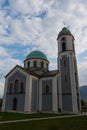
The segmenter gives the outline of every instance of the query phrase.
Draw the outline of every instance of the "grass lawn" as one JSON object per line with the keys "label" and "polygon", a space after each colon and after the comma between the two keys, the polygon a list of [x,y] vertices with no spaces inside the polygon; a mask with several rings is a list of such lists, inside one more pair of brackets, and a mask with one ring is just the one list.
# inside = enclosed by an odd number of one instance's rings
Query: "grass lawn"
{"label": "grass lawn", "polygon": [[25,122],[15,123],[4,124],[0,124],[0,130],[16,130],[14,129],[19,130],[17,129],[24,130],[87,130],[87,116],[82,116],[80,117],[76,117],[62,118],[58,119],[44,120]]}
{"label": "grass lawn", "polygon": [[[8,121],[8,120],[33,119],[33,118],[54,117],[54,116],[62,116],[66,114],[51,114],[51,113],[34,113],[34,114],[20,114],[20,113],[11,113],[11,112],[0,112],[0,121]],[[67,115],[67,114],[66,115]]]}

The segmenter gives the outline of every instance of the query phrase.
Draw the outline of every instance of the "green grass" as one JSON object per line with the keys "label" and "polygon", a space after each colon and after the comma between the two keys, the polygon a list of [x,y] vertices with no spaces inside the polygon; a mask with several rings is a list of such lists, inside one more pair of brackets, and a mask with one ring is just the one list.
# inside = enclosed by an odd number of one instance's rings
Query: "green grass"
{"label": "green grass", "polygon": [[1,124],[0,126],[0,130],[16,130],[14,129],[19,130],[17,129],[24,130],[87,130],[87,116],[83,116],[79,117],[71,117],[67,118],[53,119],[47,120],[31,121],[25,122],[15,123]]}
{"label": "green grass", "polygon": [[1,111],[1,106],[0,108],[0,113]]}
{"label": "green grass", "polygon": [[45,113],[41,113],[27,114],[14,113],[6,112],[0,112],[0,121],[4,121],[13,120],[28,119],[39,118],[48,117],[61,116],[66,115],[64,114],[57,114]]}

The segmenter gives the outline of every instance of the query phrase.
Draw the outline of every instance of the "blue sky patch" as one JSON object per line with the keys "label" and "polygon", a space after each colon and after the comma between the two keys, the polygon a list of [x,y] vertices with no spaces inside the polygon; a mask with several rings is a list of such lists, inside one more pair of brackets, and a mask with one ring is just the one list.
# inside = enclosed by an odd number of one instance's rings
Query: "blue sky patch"
{"label": "blue sky patch", "polygon": [[40,12],[36,17],[38,17],[42,19],[46,17],[47,13],[47,11],[42,11],[44,12]]}
{"label": "blue sky patch", "polygon": [[5,6],[9,6],[9,0],[5,0],[2,4],[3,8]]}
{"label": "blue sky patch", "polygon": [[82,53],[78,55],[78,60],[82,62],[86,60],[85,57],[87,57],[87,50]]}

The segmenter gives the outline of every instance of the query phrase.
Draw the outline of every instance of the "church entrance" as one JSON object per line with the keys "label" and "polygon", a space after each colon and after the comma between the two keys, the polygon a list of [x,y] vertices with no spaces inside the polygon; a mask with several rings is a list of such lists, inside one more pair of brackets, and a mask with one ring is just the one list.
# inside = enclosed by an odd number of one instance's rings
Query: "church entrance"
{"label": "church entrance", "polygon": [[17,98],[14,98],[13,101],[13,110],[17,110]]}

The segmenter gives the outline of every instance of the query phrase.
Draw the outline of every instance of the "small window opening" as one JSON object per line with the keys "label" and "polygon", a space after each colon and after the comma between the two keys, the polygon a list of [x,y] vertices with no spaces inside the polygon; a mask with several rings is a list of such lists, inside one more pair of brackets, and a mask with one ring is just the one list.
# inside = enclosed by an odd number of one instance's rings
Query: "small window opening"
{"label": "small window opening", "polygon": [[62,44],[62,51],[66,51],[66,43],[64,41]]}

